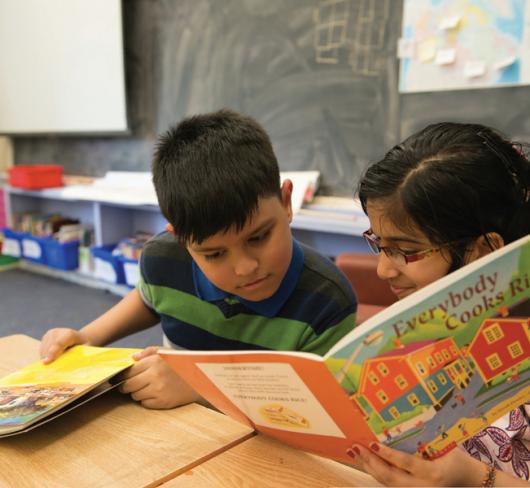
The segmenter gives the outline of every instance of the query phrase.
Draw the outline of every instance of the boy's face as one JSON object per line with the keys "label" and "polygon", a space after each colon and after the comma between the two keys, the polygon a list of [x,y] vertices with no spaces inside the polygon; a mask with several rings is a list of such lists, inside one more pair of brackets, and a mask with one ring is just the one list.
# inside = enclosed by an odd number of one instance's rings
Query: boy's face
{"label": "boy's face", "polygon": [[281,187],[281,200],[276,196],[260,199],[256,213],[239,232],[232,229],[225,233],[220,232],[199,243],[191,242],[186,247],[195,262],[210,281],[225,292],[236,295],[251,301],[259,301],[271,297],[278,289],[290,264],[292,253],[292,237],[289,225],[292,218],[291,196],[293,184],[287,179]]}

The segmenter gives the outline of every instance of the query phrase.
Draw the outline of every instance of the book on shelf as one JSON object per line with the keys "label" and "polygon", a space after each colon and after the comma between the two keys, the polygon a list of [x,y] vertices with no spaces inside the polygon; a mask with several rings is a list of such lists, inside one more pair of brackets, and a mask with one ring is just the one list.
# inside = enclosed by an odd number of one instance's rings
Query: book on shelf
{"label": "book on shelf", "polygon": [[400,450],[430,458],[439,457],[530,398],[530,235],[471,263],[394,304],[355,328],[322,357],[301,352],[251,351],[200,351],[160,350],[159,354],[201,395],[218,409],[262,432],[296,447],[341,461],[351,461],[346,451],[355,443],[366,445],[378,441]]}
{"label": "book on shelf", "polygon": [[27,432],[87,402],[120,384],[117,375],[135,363],[131,355],[141,349],[95,347],[80,345],[69,349],[56,360],[46,365],[40,360],[0,379],[0,437],[4,437]]}
{"label": "book on shelf", "polygon": [[355,199],[350,196],[346,197],[318,195],[304,205],[304,209],[309,211],[326,213],[350,215],[365,217],[365,215],[360,202],[356,197]]}

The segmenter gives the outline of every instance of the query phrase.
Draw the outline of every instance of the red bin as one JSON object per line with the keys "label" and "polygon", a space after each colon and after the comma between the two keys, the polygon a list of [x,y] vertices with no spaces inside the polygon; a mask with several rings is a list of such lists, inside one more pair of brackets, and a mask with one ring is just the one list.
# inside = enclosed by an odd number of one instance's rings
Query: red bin
{"label": "red bin", "polygon": [[38,189],[63,186],[63,166],[59,165],[18,165],[8,169],[8,181],[11,186],[29,189]]}

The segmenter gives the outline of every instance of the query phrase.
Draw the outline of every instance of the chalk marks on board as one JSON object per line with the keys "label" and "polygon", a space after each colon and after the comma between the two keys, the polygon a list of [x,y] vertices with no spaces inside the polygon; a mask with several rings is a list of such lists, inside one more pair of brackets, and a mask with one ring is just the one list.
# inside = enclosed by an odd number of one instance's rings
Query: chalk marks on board
{"label": "chalk marks on board", "polygon": [[320,0],[313,14],[313,20],[315,25],[314,38],[314,46],[317,63],[326,64],[337,64],[339,61],[338,50],[346,45],[347,37],[346,35],[348,22],[350,15],[349,8],[350,4],[349,0]]}
{"label": "chalk marks on board", "polygon": [[340,60],[340,49],[346,49],[348,53],[348,63],[355,74],[366,76],[380,76],[385,69],[387,54],[385,50],[387,30],[390,12],[390,0],[364,0],[356,2],[349,0],[319,0],[313,12],[315,61],[320,64],[338,64]]}

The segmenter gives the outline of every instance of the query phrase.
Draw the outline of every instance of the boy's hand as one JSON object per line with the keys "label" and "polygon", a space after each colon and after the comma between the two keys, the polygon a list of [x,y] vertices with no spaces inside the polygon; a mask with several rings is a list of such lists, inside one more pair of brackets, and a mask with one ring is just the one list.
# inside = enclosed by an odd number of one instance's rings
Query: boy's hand
{"label": "boy's hand", "polygon": [[41,340],[40,351],[40,355],[43,359],[43,363],[46,364],[50,363],[56,359],[68,348],[75,345],[88,343],[88,341],[80,331],[68,328],[54,328],[47,331]]}
{"label": "boy's hand", "polygon": [[133,399],[140,402],[144,407],[154,409],[169,409],[199,400],[200,396],[183,380],[169,366],[156,352],[160,347],[151,346],[138,353],[134,354],[133,358],[137,361],[125,374],[125,381],[120,388],[120,392],[130,394]]}
{"label": "boy's hand", "polygon": [[479,486],[486,471],[486,466],[460,449],[454,449],[443,456],[434,460],[426,460],[414,455],[393,449],[379,443],[373,443],[368,449],[355,443],[347,453],[353,458],[355,466],[371,475],[386,486]]}

